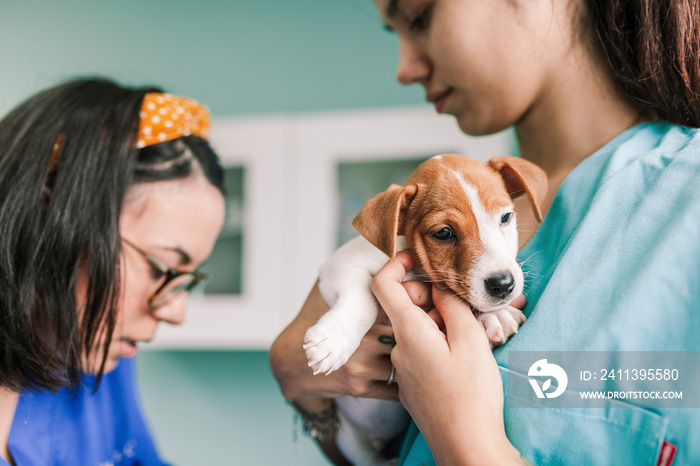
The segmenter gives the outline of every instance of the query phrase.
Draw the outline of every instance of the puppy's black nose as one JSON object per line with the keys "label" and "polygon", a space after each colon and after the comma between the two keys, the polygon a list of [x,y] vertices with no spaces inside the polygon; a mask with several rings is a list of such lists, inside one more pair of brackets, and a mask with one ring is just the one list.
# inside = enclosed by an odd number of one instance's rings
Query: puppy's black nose
{"label": "puppy's black nose", "polygon": [[488,294],[497,299],[503,299],[510,293],[511,293],[515,286],[514,278],[510,272],[505,272],[503,273],[498,273],[491,276],[485,280],[485,284]]}

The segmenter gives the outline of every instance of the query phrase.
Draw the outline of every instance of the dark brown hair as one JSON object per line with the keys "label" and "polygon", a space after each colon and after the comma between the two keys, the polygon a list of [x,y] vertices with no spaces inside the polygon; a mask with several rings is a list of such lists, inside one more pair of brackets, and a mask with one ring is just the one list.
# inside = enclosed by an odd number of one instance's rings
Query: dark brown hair
{"label": "dark brown hair", "polygon": [[[157,88],[126,88],[104,79],[82,79],[69,82],[37,94],[18,106],[0,121],[0,312],[0,386],[17,391],[32,389],[52,389],[79,382],[83,368],[82,360],[98,350],[101,341],[107,350],[115,324],[121,250],[119,219],[123,201],[129,187],[136,183],[183,178],[200,172],[215,186],[223,191],[223,176],[217,156],[205,141],[193,135],[138,149],[134,145],[143,95]],[[88,272],[85,302],[77,319],[76,280],[80,266]],[[59,136],[61,141],[56,161],[52,155]],[[97,379],[99,383],[107,354],[105,350]]]}
{"label": "dark brown hair", "polygon": [[696,0],[584,0],[587,16],[584,20],[592,27],[601,48],[608,61],[615,80],[625,94],[643,108],[655,111],[660,118],[679,124],[700,128],[700,2]]}

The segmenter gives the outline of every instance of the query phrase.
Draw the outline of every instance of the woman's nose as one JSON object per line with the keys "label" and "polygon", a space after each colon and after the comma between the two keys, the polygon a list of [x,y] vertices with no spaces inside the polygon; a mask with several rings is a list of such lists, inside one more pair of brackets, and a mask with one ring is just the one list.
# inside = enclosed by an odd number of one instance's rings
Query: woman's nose
{"label": "woman's nose", "polygon": [[421,49],[419,45],[407,40],[400,40],[399,47],[399,59],[397,69],[397,79],[401,84],[406,85],[424,82],[430,73],[430,65],[426,55]]}
{"label": "woman's nose", "polygon": [[178,325],[182,324],[185,319],[186,311],[187,295],[186,293],[182,293],[174,297],[152,310],[153,315],[159,320],[167,322],[171,324]]}

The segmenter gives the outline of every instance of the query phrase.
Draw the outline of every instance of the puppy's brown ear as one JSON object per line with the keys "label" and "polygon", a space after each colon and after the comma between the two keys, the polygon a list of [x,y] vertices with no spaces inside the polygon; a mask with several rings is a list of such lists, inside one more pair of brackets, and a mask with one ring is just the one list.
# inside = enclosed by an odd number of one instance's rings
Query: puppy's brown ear
{"label": "puppy's brown ear", "polygon": [[524,193],[528,196],[537,220],[541,223],[543,219],[540,207],[544,200],[547,192],[548,184],[548,180],[545,172],[538,166],[533,163],[521,158],[515,157],[496,157],[489,160],[488,164],[501,174],[511,198],[515,199]]}
{"label": "puppy's brown ear", "polygon": [[356,230],[372,244],[390,257],[395,256],[396,238],[402,227],[404,214],[417,192],[417,186],[413,185],[405,186],[391,185],[388,189],[369,200],[362,208],[352,223]]}

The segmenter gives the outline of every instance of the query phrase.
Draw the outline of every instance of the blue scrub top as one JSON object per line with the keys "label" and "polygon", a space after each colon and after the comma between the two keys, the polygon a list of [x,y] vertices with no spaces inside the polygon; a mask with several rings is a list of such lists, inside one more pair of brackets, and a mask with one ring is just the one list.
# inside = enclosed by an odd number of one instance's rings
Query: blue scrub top
{"label": "blue scrub top", "polygon": [[[29,393],[20,396],[9,438],[10,452],[18,466],[78,465],[83,466],[109,466],[162,465],[141,413],[140,403],[136,393],[134,374],[135,366],[132,359],[122,359],[116,369],[104,376],[97,392],[93,394],[95,376],[85,376],[82,385],[73,392],[66,387],[57,393]],[[7,464],[0,458],[0,465]]]}
{"label": "blue scrub top", "polygon": [[[505,384],[510,377],[527,377],[527,368],[508,368],[508,351],[700,351],[700,143],[700,131],[662,122],[647,123],[628,129],[581,163],[563,182],[542,225],[518,255],[530,279],[525,292],[528,302],[524,312],[529,319],[508,343],[494,352]],[[532,464],[593,465],[656,465],[664,440],[678,447],[673,465],[700,464],[700,409],[651,409],[618,401],[605,408],[509,408],[506,392],[505,423],[508,439]],[[413,424],[404,443],[400,464],[435,464],[424,438]]]}

